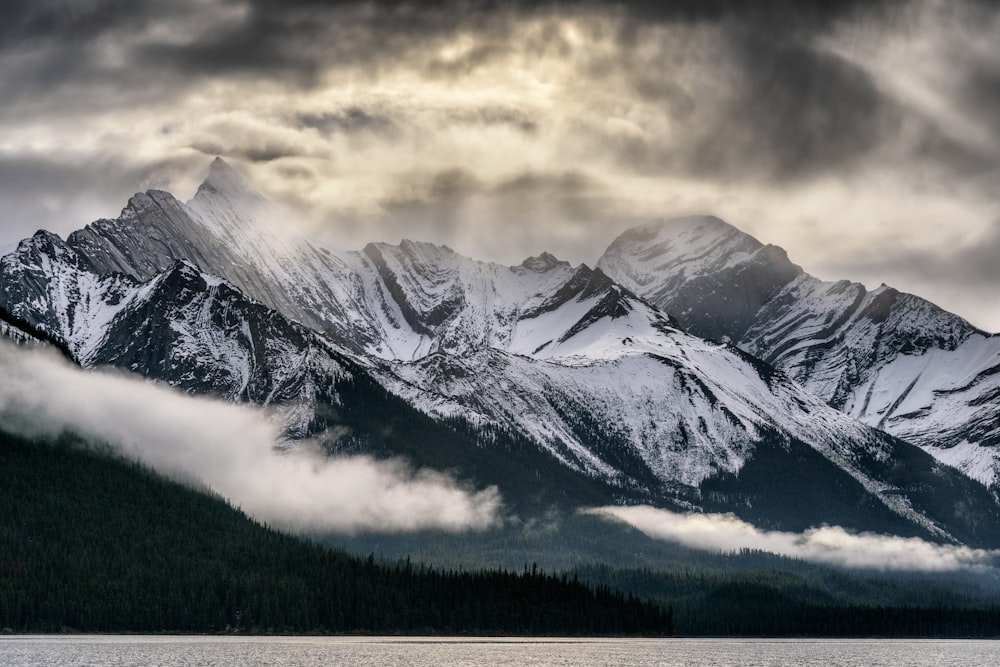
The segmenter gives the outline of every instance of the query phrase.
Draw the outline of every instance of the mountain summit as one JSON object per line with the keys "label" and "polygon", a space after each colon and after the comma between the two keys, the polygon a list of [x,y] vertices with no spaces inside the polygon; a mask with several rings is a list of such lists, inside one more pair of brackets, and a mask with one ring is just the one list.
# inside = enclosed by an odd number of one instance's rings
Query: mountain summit
{"label": "mountain summit", "polygon": [[785,286],[803,273],[801,268],[791,263],[783,250],[763,243],[714,216],[689,216],[646,225],[628,230],[615,239],[598,262],[598,267],[619,282],[664,308],[680,321],[687,331],[711,339],[740,341],[754,324],[758,312]]}
{"label": "mountain summit", "polygon": [[194,210],[204,222],[213,222],[223,225],[238,225],[259,216],[271,208],[267,200],[222,158],[216,157],[211,164],[206,176],[188,206]]}
{"label": "mountain summit", "polygon": [[251,189],[245,179],[224,160],[220,157],[216,157],[211,163],[207,175],[197,191],[213,191],[217,192],[230,191],[250,191]]}

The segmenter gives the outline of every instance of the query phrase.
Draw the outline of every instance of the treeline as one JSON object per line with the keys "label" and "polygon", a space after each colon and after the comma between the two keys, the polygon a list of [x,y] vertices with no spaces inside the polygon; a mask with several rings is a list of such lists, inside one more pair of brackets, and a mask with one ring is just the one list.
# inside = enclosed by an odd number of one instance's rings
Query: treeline
{"label": "treeline", "polygon": [[[3,322],[22,334],[28,340],[32,339],[46,343],[52,346],[69,361],[73,363],[78,363],[72,352],[63,341],[23,319],[16,316],[12,313],[4,308],[0,307],[0,322]],[[16,342],[17,337],[7,338]]]}
{"label": "treeline", "polygon": [[[606,566],[577,568],[574,576],[593,585],[606,586],[646,597],[672,609],[675,633],[686,636],[802,636],[825,637],[963,637],[1000,638],[1000,605],[957,593],[950,594],[934,585],[896,584],[847,575],[833,575],[838,581],[829,581],[830,575],[817,568],[817,578],[778,570],[755,570],[710,574],[694,572],[657,572],[646,570],[620,570]],[[749,561],[754,554],[745,554]]]}
{"label": "treeline", "polygon": [[745,604],[735,601],[727,605],[712,604],[686,608],[678,613],[682,620],[683,634],[715,636],[764,636],[946,638],[1000,638],[1000,608],[982,610],[943,608],[861,606],[826,606],[803,604],[762,605],[754,603]]}
{"label": "treeline", "polygon": [[291,537],[257,524],[221,500],[166,480],[135,464],[80,449],[70,438],[55,444],[38,444],[0,433],[0,629],[19,632],[236,632],[273,633],[333,632],[447,634],[670,635],[671,614],[658,606],[601,586],[589,587],[576,579],[525,570],[444,571],[403,562],[391,564],[360,558]]}

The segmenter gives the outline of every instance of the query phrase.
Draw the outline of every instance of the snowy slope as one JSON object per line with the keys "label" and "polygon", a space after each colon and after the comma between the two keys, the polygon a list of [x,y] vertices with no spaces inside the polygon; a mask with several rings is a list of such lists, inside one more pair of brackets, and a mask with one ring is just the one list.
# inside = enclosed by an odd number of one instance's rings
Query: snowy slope
{"label": "snowy slope", "polygon": [[729,341],[787,373],[827,403],[862,421],[912,442],[987,485],[997,484],[1000,460],[1000,337],[977,330],[970,323],[919,298],[884,286],[870,291],[858,283],[821,281],[790,262],[782,249],[765,245],[714,217],[691,217],[651,224],[627,231],[612,243],[598,264],[606,273],[675,316],[689,332]]}
{"label": "snowy slope", "polygon": [[[607,478],[624,489],[644,489],[654,498],[670,498],[689,507],[702,507],[701,488],[723,475],[739,476],[763,447],[775,444],[789,456],[792,442],[805,442],[823,461],[814,484],[820,491],[840,474],[856,485],[854,512],[867,516],[878,512],[865,497],[937,538],[948,538],[955,510],[916,501],[907,484],[919,478],[925,490],[955,484],[987,507],[996,507],[991,497],[928,458],[913,460],[912,479],[900,484],[898,459],[913,447],[894,440],[829,407],[783,375],[725,345],[694,338],[667,325],[659,311],[633,298],[633,309],[621,316],[602,316],[592,325],[571,334],[559,345],[565,353],[540,360],[494,348],[458,355],[435,353],[414,361],[393,363],[391,374],[380,375],[386,386],[429,414],[518,432],[536,442],[566,465],[586,475]],[[739,513],[755,509],[752,492],[737,494],[747,506],[725,505],[725,509]],[[820,504],[810,510],[798,506],[795,511],[823,513],[827,499],[819,492]],[[780,485],[788,480],[766,475],[766,485]],[[860,528],[857,516],[845,521]]]}

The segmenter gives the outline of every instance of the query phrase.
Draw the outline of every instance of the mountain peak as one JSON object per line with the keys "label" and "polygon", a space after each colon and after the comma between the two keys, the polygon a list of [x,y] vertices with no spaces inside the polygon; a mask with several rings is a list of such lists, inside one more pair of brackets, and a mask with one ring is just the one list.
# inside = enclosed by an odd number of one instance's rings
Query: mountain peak
{"label": "mountain peak", "polygon": [[675,316],[687,331],[701,337],[720,340],[741,340],[753,323],[756,316],[782,289],[802,273],[801,268],[791,263],[784,251],[776,246],[765,246],[759,240],[714,216],[690,216],[659,221],[624,231],[609,247],[598,263],[598,267],[615,280]]}
{"label": "mountain peak", "polygon": [[378,256],[395,258],[396,261],[402,261],[409,264],[413,262],[424,265],[436,265],[442,262],[453,263],[458,259],[465,259],[448,246],[422,241],[415,241],[404,238],[397,245],[386,242],[369,242],[361,252],[371,258]]}
{"label": "mountain peak", "polygon": [[627,230],[618,237],[612,245],[646,246],[659,245],[665,251],[669,248],[672,254],[687,256],[694,255],[709,249],[714,249],[713,253],[739,251],[754,251],[762,245],[758,240],[719,218],[711,215],[692,215],[681,217],[663,219]]}
{"label": "mountain peak", "polygon": [[255,192],[243,177],[224,160],[220,157],[216,157],[210,165],[207,175],[198,189],[196,196],[209,193],[240,193]]}
{"label": "mountain peak", "polygon": [[518,267],[540,273],[562,266],[567,268],[570,264],[564,260],[560,260],[548,252],[542,252],[540,255],[527,257]]}

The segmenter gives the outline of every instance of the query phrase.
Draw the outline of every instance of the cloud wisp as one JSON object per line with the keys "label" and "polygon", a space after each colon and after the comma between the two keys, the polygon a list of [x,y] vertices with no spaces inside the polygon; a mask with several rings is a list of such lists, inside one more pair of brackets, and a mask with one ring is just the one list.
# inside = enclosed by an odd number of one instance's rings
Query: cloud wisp
{"label": "cloud wisp", "polygon": [[0,428],[29,437],[54,437],[66,431],[106,444],[127,458],[137,460],[170,477],[205,484],[255,518],[281,528],[296,530],[346,532],[366,531],[407,532],[428,529],[455,531],[483,529],[498,524],[502,502],[496,487],[472,492],[448,476],[431,470],[415,470],[399,460],[378,461],[368,457],[324,457],[304,444],[285,450],[275,449],[280,429],[259,410],[210,399],[192,397],[153,383],[111,372],[79,370],[46,350],[23,349],[0,341],[0,367],[5,381],[0,384]]}
{"label": "cloud wisp", "polygon": [[919,538],[910,538],[870,533],[851,533],[839,526],[823,526],[796,533],[762,530],[729,514],[682,514],[646,506],[609,506],[584,510],[589,514],[626,523],[651,537],[679,543],[689,547],[710,551],[729,552],[745,548],[754,549],[822,564],[851,568],[879,570],[942,572],[962,570],[979,570],[993,567],[1000,557],[1000,551],[976,549],[963,546],[935,544]]}

